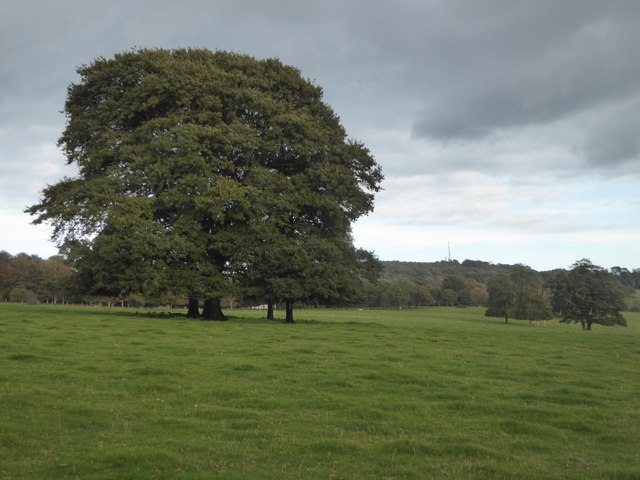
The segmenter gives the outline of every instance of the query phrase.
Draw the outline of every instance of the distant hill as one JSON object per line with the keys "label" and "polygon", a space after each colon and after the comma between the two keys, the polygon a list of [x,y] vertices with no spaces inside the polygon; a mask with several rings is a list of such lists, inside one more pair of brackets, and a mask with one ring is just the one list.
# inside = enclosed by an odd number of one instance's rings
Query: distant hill
{"label": "distant hill", "polygon": [[419,285],[431,286],[440,284],[444,277],[454,275],[459,275],[464,277],[473,279],[484,284],[495,274],[508,273],[513,269],[514,265],[495,264],[478,260],[465,260],[461,263],[456,260],[451,261],[425,262],[381,261],[384,267],[381,273],[381,278],[390,280],[399,279],[404,279],[409,280]]}
{"label": "distant hill", "polygon": [[[508,273],[517,265],[495,264],[479,260],[465,260],[461,262],[453,260],[451,261],[425,262],[382,261],[383,267],[380,277],[388,280],[403,279],[409,280],[419,285],[431,286],[439,284],[445,276],[458,275],[475,280],[484,284],[495,274]],[[640,267],[632,270],[616,266],[609,269],[610,273],[624,285],[636,289],[640,289]],[[539,272],[545,282],[564,269],[555,269],[555,270]]]}

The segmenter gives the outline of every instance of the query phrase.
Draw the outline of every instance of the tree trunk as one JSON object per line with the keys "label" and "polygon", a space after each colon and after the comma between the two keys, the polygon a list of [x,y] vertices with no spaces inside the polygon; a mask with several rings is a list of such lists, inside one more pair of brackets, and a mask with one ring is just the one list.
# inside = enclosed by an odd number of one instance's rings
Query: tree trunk
{"label": "tree trunk", "polygon": [[591,329],[592,323],[588,321],[587,320],[586,329],[587,331],[591,331]]}
{"label": "tree trunk", "polygon": [[200,316],[199,310],[198,299],[197,297],[190,297],[188,301],[188,307],[187,318],[199,318]]}
{"label": "tree trunk", "polygon": [[508,315],[505,315],[505,322],[503,323],[508,324]]}
{"label": "tree trunk", "polygon": [[286,300],[286,323],[294,323],[293,312],[293,301],[289,300]]}
{"label": "tree trunk", "polygon": [[205,320],[209,320],[222,321],[226,320],[221,308],[220,298],[209,298],[204,301],[204,306],[202,315]]}
{"label": "tree trunk", "polygon": [[274,306],[273,301],[269,301],[267,305],[267,319],[273,321],[274,319]]}

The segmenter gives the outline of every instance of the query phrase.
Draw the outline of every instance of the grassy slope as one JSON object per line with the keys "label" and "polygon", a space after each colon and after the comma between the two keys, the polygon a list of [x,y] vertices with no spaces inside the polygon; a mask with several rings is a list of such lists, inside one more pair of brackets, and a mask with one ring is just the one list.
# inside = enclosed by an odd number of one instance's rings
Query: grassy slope
{"label": "grassy slope", "polygon": [[401,478],[640,479],[640,314],[628,314],[629,328],[600,328],[585,334],[578,327],[549,322],[545,328],[528,328],[525,321],[504,325],[497,319],[486,319],[478,309],[445,309],[357,311],[323,310],[297,311],[299,322],[292,326],[258,319],[259,312],[241,312],[226,324],[132,316],[128,311],[1,304],[0,309],[0,479],[55,478],[121,479],[184,478],[194,479],[297,478]]}

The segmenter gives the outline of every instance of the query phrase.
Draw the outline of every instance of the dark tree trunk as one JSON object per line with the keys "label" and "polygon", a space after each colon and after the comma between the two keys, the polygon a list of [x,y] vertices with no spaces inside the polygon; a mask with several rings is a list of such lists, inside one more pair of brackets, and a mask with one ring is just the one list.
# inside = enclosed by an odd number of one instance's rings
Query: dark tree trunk
{"label": "dark tree trunk", "polygon": [[199,318],[200,314],[199,311],[198,298],[196,297],[190,297],[188,301],[188,307],[187,318]]}
{"label": "dark tree trunk", "polygon": [[592,323],[588,321],[586,325],[586,329],[587,331],[591,331],[591,329]]}
{"label": "dark tree trunk", "polygon": [[287,299],[286,304],[286,323],[294,323],[293,312],[293,301]]}
{"label": "dark tree trunk", "polygon": [[202,318],[203,318],[207,320],[212,320],[213,304],[213,300],[211,299],[205,299],[203,303],[203,305]]}
{"label": "dark tree trunk", "polygon": [[508,316],[505,316],[505,322],[503,323],[507,324],[508,322]]}
{"label": "dark tree trunk", "polygon": [[216,320],[222,321],[226,321],[227,319],[223,312],[221,307],[221,303],[220,299],[215,299],[214,304],[214,309]]}
{"label": "dark tree trunk", "polygon": [[209,298],[204,301],[204,305],[202,317],[206,320],[222,321],[226,320],[221,308],[220,299],[218,298]]}
{"label": "dark tree trunk", "polygon": [[267,305],[267,319],[273,321],[274,319],[274,305],[272,301],[269,301]]}

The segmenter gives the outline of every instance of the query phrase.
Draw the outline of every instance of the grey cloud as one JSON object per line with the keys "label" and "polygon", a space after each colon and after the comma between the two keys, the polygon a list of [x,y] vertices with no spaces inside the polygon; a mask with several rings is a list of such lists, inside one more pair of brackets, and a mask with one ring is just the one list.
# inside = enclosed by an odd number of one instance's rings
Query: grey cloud
{"label": "grey cloud", "polygon": [[[573,3],[574,9],[568,8],[567,2],[552,5],[536,2],[536,15],[514,21],[511,17],[507,28],[480,31],[477,39],[469,38],[469,49],[458,60],[459,65],[453,69],[451,85],[442,87],[432,98],[425,97],[425,107],[413,130],[415,135],[444,140],[459,138],[481,138],[500,130],[555,121],[610,102],[640,95],[640,61],[636,59],[635,45],[640,44],[640,9],[621,2],[607,2],[589,9],[588,2]],[[568,17],[565,13],[576,11],[576,18]],[[440,66],[448,70],[449,65],[443,62]],[[578,9],[583,4],[588,8]]]}
{"label": "grey cloud", "polygon": [[637,121],[640,116],[640,97],[634,101],[612,106],[600,113],[585,130],[585,139],[580,148],[589,168],[604,172],[608,175],[637,175],[640,171],[640,126]]}
{"label": "grey cloud", "polygon": [[[313,2],[237,0],[136,1],[87,2],[82,0],[42,1],[9,1],[0,22],[0,83],[0,107],[2,111],[0,126],[26,124],[35,120],[59,127],[66,86],[75,79],[74,68],[100,55],[108,56],[133,47],[161,47],[198,46],[234,50],[262,57],[275,56],[297,67],[323,87],[328,101],[343,119],[349,133],[368,144],[375,143],[376,132],[397,128],[413,131],[414,139],[406,138],[406,143],[422,139],[454,145],[453,152],[442,156],[451,168],[492,171],[525,167],[491,154],[491,149],[481,143],[534,126],[545,127],[561,121],[572,122],[577,115],[640,98],[640,64],[634,50],[640,42],[640,1],[563,0],[490,0],[479,2],[468,0],[379,1],[367,0]],[[579,143],[578,151],[588,156],[587,168],[592,168],[611,155],[621,159],[634,155],[633,137],[621,128],[604,128],[587,142],[572,137],[564,139],[566,148]],[[418,155],[392,164],[407,172],[437,167],[444,162],[431,155]],[[473,149],[487,153],[481,157],[472,153]]]}

